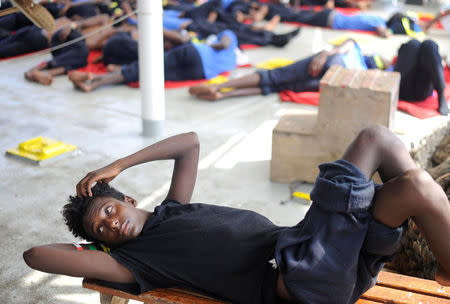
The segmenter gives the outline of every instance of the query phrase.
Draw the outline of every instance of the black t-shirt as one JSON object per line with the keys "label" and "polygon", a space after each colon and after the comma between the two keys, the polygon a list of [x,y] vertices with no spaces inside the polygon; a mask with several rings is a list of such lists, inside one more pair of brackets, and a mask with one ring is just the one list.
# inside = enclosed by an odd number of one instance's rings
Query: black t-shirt
{"label": "black t-shirt", "polygon": [[278,236],[284,228],[277,226],[260,214],[250,211],[206,204],[189,204],[183,205],[174,201],[166,201],[156,207],[153,214],[147,221],[140,235],[111,252],[111,256],[131,271],[139,285],[141,293],[155,288],[176,286],[201,292],[236,303],[275,303],[277,272],[270,261],[274,258],[274,251]]}

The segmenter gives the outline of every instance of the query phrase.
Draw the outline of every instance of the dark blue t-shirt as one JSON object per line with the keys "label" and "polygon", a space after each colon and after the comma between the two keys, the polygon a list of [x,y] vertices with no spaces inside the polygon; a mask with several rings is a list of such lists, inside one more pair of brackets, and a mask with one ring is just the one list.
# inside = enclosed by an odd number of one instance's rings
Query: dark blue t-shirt
{"label": "dark blue t-shirt", "polygon": [[111,252],[111,256],[130,270],[133,274],[140,287],[138,292],[144,292],[159,287],[171,287],[176,286],[204,293],[236,303],[275,303],[276,292],[277,272],[270,262],[274,257],[275,245],[279,234],[284,228],[275,225],[265,217],[252,211],[202,204],[182,204],[172,201],[166,201],[154,209],[154,213],[147,221],[140,235]]}

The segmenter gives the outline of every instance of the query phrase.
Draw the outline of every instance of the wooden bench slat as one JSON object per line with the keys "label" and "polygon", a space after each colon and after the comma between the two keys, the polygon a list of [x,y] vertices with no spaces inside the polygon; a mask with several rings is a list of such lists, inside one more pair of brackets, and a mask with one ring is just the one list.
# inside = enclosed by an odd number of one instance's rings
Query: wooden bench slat
{"label": "wooden bench slat", "polygon": [[137,295],[124,292],[120,290],[100,285],[96,280],[84,278],[82,285],[82,287],[97,291],[101,293],[111,294],[118,297],[141,301],[145,303],[163,304],[181,304],[179,303],[188,304],[225,304],[226,302],[221,301],[210,298],[204,295],[188,291],[175,288],[157,289]]}
{"label": "wooden bench slat", "polygon": [[[374,301],[366,299],[360,299],[355,303],[358,304],[379,304],[380,302],[376,301]],[[383,302],[381,302],[381,303],[385,303]]]}
{"label": "wooden bench slat", "polygon": [[388,303],[397,304],[422,304],[426,303],[441,304],[450,304],[450,299],[447,299],[419,293],[397,289],[376,285],[366,292],[361,298],[380,302],[385,303],[389,301]]}
{"label": "wooden bench slat", "polygon": [[[378,277],[377,284],[363,295],[357,304],[372,304],[381,303],[404,304],[424,304],[428,303],[437,304],[450,304],[450,288],[441,286],[434,281],[417,278],[399,274],[381,271]],[[83,279],[83,287],[94,290],[104,294],[109,294],[118,297],[156,304],[227,304],[225,302],[218,300],[193,292],[176,288],[160,289],[153,290],[139,295],[135,295],[111,288],[100,285],[96,280],[90,279]]]}
{"label": "wooden bench slat", "polygon": [[444,287],[435,282],[435,281],[412,277],[385,271],[381,271],[378,277],[377,281],[377,285],[417,292],[425,294],[432,295],[448,299],[450,299],[450,287]]}

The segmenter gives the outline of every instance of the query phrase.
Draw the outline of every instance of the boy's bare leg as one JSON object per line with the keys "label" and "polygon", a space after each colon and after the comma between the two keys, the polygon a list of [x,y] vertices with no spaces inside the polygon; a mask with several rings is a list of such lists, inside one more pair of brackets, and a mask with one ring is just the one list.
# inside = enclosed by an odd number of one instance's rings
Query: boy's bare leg
{"label": "boy's bare leg", "polygon": [[72,72],[69,78],[73,83],[76,88],[84,92],[89,92],[97,88],[102,86],[122,83],[126,82],[121,72],[121,69],[113,72],[105,74],[97,75],[90,74],[86,73],[82,73],[78,74]]}
{"label": "boy's bare leg", "polygon": [[219,84],[204,84],[193,86],[189,88],[189,93],[194,96],[196,96],[208,94],[208,95],[216,93],[221,89],[231,87],[236,89],[245,88],[258,88],[261,80],[261,76],[257,73],[253,73],[239,78],[229,80],[229,81]]}
{"label": "boy's bare leg", "polygon": [[377,192],[372,213],[377,220],[390,227],[398,227],[406,220],[411,217],[424,235],[439,264],[436,280],[443,285],[450,285],[450,205],[442,188],[424,170],[418,169],[402,142],[386,128],[378,126],[364,129],[350,146],[342,158],[350,161],[360,168],[369,179],[377,170],[384,183]]}

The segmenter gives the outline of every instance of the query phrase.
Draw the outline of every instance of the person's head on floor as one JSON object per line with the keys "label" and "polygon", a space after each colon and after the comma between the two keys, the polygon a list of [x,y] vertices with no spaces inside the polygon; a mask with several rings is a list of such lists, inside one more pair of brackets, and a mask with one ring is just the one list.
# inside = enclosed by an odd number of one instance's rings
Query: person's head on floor
{"label": "person's head on floor", "polygon": [[69,196],[69,203],[64,206],[62,213],[66,224],[75,237],[80,237],[91,242],[101,242],[111,246],[117,246],[138,236],[141,232],[146,219],[145,213],[142,209],[136,208],[137,204],[136,200],[120,192],[106,183],[98,183],[91,189],[92,196],[81,197],[79,196]]}

